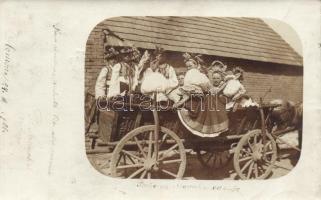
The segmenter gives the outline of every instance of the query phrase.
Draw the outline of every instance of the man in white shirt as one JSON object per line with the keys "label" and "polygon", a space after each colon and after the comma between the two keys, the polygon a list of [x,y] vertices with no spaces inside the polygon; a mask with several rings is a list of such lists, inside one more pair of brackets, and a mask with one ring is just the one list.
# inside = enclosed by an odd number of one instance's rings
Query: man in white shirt
{"label": "man in white shirt", "polygon": [[[110,84],[109,84],[111,77],[113,68],[119,61],[119,52],[115,50],[115,49],[111,47],[106,53],[105,56],[106,61],[105,59],[106,64],[101,70],[97,78],[95,86],[95,98],[98,103],[101,104],[105,103],[104,99],[106,98]],[[113,112],[96,109],[97,116],[98,132],[98,136],[97,143],[104,143],[109,142],[111,138],[112,128],[111,124],[117,116],[117,114]],[[100,108],[103,108],[107,106],[104,106],[100,105]]]}
{"label": "man in white shirt", "polygon": [[97,99],[100,97],[104,97],[107,95],[107,91],[109,84],[109,82],[111,77],[113,65],[114,66],[118,61],[117,57],[118,55],[120,53],[113,48],[110,48],[107,53],[105,57],[106,59],[106,64],[101,70],[97,78],[95,86],[95,99]]}

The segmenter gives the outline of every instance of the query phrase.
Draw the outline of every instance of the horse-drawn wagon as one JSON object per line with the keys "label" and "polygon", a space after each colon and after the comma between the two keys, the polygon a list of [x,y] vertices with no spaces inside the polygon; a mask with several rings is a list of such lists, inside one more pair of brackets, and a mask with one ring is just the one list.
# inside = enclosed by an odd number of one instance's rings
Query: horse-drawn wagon
{"label": "horse-drawn wagon", "polygon": [[271,121],[271,114],[278,105],[266,104],[261,100],[258,106],[251,106],[231,111],[227,111],[230,123],[228,130],[214,135],[205,135],[195,134],[182,119],[182,112],[186,112],[185,108],[180,109],[174,108],[169,104],[164,105],[164,102],[157,102],[155,98],[146,99],[143,95],[134,99],[133,94],[119,99],[108,100],[105,104],[106,108],[110,109],[118,113],[122,120],[118,125],[116,133],[118,133],[113,142],[109,142],[108,145],[113,147],[113,151],[109,166],[112,177],[130,178],[151,179],[149,178],[168,179],[172,178],[179,179],[183,178],[186,167],[187,159],[186,153],[187,149],[191,149],[197,153],[197,157],[203,166],[214,170],[219,167],[224,167],[227,162],[233,157],[233,162],[234,168],[238,176],[242,179],[263,179],[269,176],[276,161],[277,157],[277,141],[279,141],[279,135],[292,130],[286,129],[273,132],[273,125]]}

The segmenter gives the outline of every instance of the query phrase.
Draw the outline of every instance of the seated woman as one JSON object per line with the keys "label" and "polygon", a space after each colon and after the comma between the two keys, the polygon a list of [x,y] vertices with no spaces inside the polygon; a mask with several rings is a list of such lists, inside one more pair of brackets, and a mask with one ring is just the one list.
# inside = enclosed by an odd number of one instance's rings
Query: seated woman
{"label": "seated woman", "polygon": [[226,84],[224,81],[225,73],[227,66],[222,63],[223,62],[217,61],[213,61],[211,65],[208,69],[208,70],[207,74],[213,86],[210,91],[211,94],[218,94],[225,88]]}
{"label": "seated woman", "polygon": [[142,76],[141,85],[141,93],[149,95],[153,98],[152,94],[156,91],[157,97],[156,95],[157,102],[166,101],[168,100],[168,94],[174,89],[178,86],[178,82],[175,70],[172,66],[165,62],[164,50],[160,48],[156,47],[156,49],[152,55],[148,55],[150,61],[141,72]]}
{"label": "seated woman", "polygon": [[[181,121],[186,128],[194,134],[203,137],[214,137],[228,130],[228,118],[225,109],[225,102],[218,98],[218,93],[214,93],[210,95],[208,93],[212,91],[214,87],[212,86],[211,81],[206,75],[202,73],[198,70],[197,61],[189,59],[185,62],[189,69],[186,74],[184,83],[186,83],[182,88],[183,91],[186,96],[185,97],[183,100],[185,104],[184,109],[178,110],[178,114]],[[193,94],[201,94],[194,99]]]}
{"label": "seated woman", "polygon": [[199,55],[197,56],[193,56],[187,53],[186,53],[182,55],[185,59],[185,64],[187,68],[187,71],[184,78],[184,85],[180,88],[179,92],[182,97],[178,102],[175,102],[174,107],[178,107],[182,105],[194,95],[203,95],[203,94],[208,92],[212,86],[210,81],[206,75],[200,71],[201,67],[202,60]]}
{"label": "seated woman", "polygon": [[247,95],[246,96],[246,91],[244,87],[241,83],[241,81],[243,78],[243,71],[241,68],[237,67],[231,71],[227,71],[226,74],[225,79],[226,85],[223,91],[223,93],[227,98],[228,104],[227,102],[226,108],[227,110],[231,110],[235,111],[237,109],[241,107],[255,106],[259,105],[257,103],[253,102],[251,98]]}

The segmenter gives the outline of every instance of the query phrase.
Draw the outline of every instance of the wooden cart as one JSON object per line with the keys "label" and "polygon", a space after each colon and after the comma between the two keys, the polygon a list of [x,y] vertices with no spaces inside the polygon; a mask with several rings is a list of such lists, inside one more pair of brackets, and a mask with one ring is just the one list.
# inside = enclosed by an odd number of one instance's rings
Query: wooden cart
{"label": "wooden cart", "polygon": [[117,140],[108,144],[114,147],[110,163],[110,168],[111,176],[115,177],[148,179],[152,178],[163,179],[179,179],[183,178],[186,167],[186,149],[192,149],[197,153],[197,157],[203,166],[214,169],[225,166],[232,157],[235,171],[241,179],[262,179],[267,178],[270,174],[277,158],[277,145],[276,140],[281,140],[278,136],[292,130],[289,129],[271,133],[272,129],[270,121],[270,114],[277,105],[263,104],[261,99],[260,105],[240,109],[234,112],[229,113],[230,120],[233,120],[234,128],[215,137],[201,137],[194,135],[187,130],[178,119],[177,115],[177,111],[170,106],[163,110],[159,110],[159,106],[155,99],[149,109],[141,109],[141,104],[129,100],[121,103],[124,109],[116,112],[126,112],[128,116],[126,126],[117,127],[122,134],[119,134]]}

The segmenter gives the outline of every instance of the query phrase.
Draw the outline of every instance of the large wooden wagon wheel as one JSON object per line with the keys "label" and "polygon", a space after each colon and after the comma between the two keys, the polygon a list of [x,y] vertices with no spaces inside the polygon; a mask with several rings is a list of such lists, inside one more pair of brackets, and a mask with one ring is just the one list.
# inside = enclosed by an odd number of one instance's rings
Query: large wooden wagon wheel
{"label": "large wooden wagon wheel", "polygon": [[183,144],[179,137],[173,131],[160,126],[158,144],[158,155],[156,155],[155,129],[157,125],[147,125],[135,129],[130,132],[124,137],[120,141],[117,145],[112,155],[110,167],[111,167],[111,176],[115,177],[130,178],[149,179],[153,178],[180,179],[182,178],[185,171],[186,163],[186,156]]}
{"label": "large wooden wagon wheel", "polygon": [[234,153],[234,167],[238,176],[242,179],[265,179],[271,172],[277,157],[277,149],[276,142],[270,134],[266,133],[266,141],[263,145],[262,131],[260,129],[256,129],[251,131],[242,137],[238,144]]}
{"label": "large wooden wagon wheel", "polygon": [[229,151],[228,150],[224,151],[205,151],[197,150],[197,158],[200,162],[202,166],[208,169],[218,169],[224,167],[228,164],[232,157]]}

